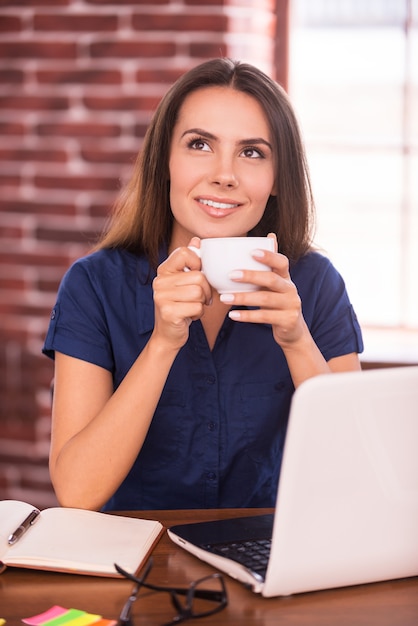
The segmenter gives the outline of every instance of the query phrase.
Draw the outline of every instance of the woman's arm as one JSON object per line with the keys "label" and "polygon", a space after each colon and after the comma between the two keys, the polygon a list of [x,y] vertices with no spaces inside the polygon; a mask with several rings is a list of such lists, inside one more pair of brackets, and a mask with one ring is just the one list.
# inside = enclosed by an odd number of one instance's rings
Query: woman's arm
{"label": "woman's arm", "polygon": [[114,393],[111,373],[99,366],[56,352],[50,460],[50,474],[58,500],[62,505],[91,509],[100,509],[117,489],[131,468],[142,446],[172,364],[179,350],[187,340],[190,321],[202,316],[204,304],[212,297],[206,280],[200,271],[184,273],[183,269],[186,263],[192,270],[200,267],[200,260],[186,248],[174,252],[160,267],[154,283],[155,323],[152,337]]}
{"label": "woman's arm", "polygon": [[297,341],[285,343],[282,348],[286,357],[289,368],[295,387],[299,386],[303,381],[319,374],[357,370],[361,369],[359,357],[356,353],[352,353],[330,359],[326,361],[313,339],[309,331],[306,326],[306,331]]}
{"label": "woman's arm", "polygon": [[273,268],[271,272],[244,271],[241,276],[236,276],[235,281],[253,282],[263,289],[253,292],[221,295],[221,300],[226,303],[249,306],[259,308],[236,311],[232,310],[229,314],[231,318],[237,321],[272,324],[274,340],[280,345],[285,355],[295,388],[305,380],[319,374],[360,369],[360,362],[357,353],[352,353],[326,360],[317,346],[303,317],[301,300],[295,284],[291,280],[288,260],[284,255],[266,251],[261,251],[257,258]]}
{"label": "woman's arm", "polygon": [[143,443],[167,376],[175,355],[160,349],[157,343],[150,340],[119,387],[113,394],[112,374],[103,368],[56,352],[50,460],[50,475],[60,505],[91,509],[100,509],[116,490],[129,471]]}

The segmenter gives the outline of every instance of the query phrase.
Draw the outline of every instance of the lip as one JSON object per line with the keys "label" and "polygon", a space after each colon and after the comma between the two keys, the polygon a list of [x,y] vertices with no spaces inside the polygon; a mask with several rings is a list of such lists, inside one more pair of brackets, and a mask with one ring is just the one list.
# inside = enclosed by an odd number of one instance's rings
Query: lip
{"label": "lip", "polygon": [[213,217],[224,217],[236,211],[241,205],[239,202],[235,202],[229,198],[219,198],[204,196],[198,196],[195,200],[206,214]]}

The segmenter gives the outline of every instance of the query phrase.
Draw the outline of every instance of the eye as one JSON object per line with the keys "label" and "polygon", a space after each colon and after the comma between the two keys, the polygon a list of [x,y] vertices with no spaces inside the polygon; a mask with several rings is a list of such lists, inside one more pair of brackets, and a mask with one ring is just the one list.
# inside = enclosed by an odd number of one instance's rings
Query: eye
{"label": "eye", "polygon": [[199,137],[198,138],[194,138],[189,141],[187,145],[190,149],[198,151],[209,151],[210,149],[209,145],[208,144],[203,138]]}
{"label": "eye", "polygon": [[242,152],[241,153],[244,157],[252,159],[261,159],[265,158],[265,155],[263,151],[258,148],[251,146],[247,146],[249,147],[244,148]]}

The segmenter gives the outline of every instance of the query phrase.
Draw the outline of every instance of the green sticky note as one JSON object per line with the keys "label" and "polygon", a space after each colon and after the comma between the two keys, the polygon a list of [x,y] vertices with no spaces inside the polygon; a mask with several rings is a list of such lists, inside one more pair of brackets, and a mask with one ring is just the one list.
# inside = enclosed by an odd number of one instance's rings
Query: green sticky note
{"label": "green sticky note", "polygon": [[69,622],[65,622],[66,626],[88,626],[97,622],[101,619],[100,615],[85,613],[80,616],[70,620]]}
{"label": "green sticky note", "polygon": [[44,622],[42,626],[60,626],[64,624],[68,625],[67,624],[72,621],[76,619],[85,615],[85,611],[80,610],[76,609],[70,609],[63,614],[51,620]]}

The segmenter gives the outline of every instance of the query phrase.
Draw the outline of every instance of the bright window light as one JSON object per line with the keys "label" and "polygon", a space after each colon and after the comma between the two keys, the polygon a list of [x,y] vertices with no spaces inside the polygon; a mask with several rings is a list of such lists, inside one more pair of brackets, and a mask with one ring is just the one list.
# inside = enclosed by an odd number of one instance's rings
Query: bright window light
{"label": "bright window light", "polygon": [[363,328],[418,331],[418,0],[291,0],[289,94],[297,112],[306,144],[318,214],[316,243],[330,258],[345,279],[350,296]]}

